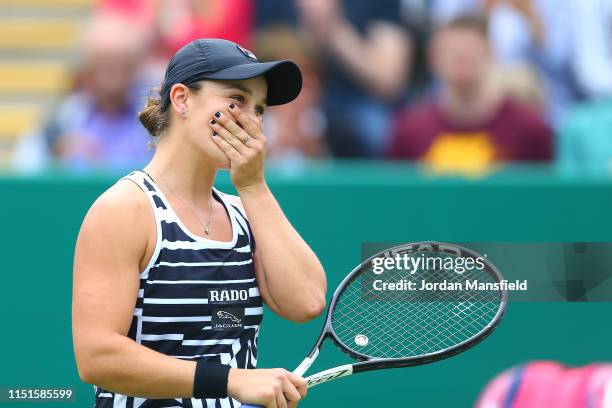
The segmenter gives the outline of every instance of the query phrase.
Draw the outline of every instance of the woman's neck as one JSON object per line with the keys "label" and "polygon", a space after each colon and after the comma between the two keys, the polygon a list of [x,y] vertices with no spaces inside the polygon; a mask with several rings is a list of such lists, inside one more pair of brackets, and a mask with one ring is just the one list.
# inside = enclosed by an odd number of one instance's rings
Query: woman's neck
{"label": "woman's neck", "polygon": [[167,140],[163,139],[159,142],[154,157],[144,169],[148,173],[157,181],[162,183],[162,188],[171,189],[171,193],[178,194],[182,200],[186,200],[195,207],[208,206],[210,202],[212,188],[217,171],[195,147],[188,143],[178,143],[166,136]]}

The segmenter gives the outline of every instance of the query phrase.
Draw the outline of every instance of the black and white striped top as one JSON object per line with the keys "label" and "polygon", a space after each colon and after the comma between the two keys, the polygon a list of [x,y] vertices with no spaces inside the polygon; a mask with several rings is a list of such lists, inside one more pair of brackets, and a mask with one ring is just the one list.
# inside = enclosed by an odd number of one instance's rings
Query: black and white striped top
{"label": "black and white striped top", "polygon": [[[154,212],[157,230],[156,247],[148,265],[140,274],[140,288],[128,336],[140,344],[167,355],[184,360],[210,359],[235,368],[255,368],[257,361],[257,340],[262,317],[262,303],[255,275],[252,256],[256,246],[245,212],[213,187],[213,196],[223,204],[230,218],[233,232],[231,242],[216,241],[193,235],[182,223],[153,179],[143,171],[135,171],[124,177],[136,183],[147,194]],[[241,406],[239,402],[230,398],[204,400],[192,398],[160,399],[146,399],[118,394],[94,386],[96,394],[95,408],[118,407],[127,408],[187,407],[200,408],[233,408]]]}

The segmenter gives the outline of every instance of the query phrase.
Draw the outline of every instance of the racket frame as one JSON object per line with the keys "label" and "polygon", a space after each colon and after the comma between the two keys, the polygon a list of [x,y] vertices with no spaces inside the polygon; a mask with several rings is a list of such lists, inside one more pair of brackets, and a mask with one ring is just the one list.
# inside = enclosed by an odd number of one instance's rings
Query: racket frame
{"label": "racket frame", "polygon": [[301,377],[309,369],[318,356],[323,343],[326,338],[330,338],[335,345],[346,354],[359,362],[339,366],[310,375],[306,379],[309,387],[344,376],[372,370],[408,367],[426,364],[442,360],[460,353],[478,344],[490,335],[498,326],[506,310],[508,295],[507,290],[500,288],[501,300],[496,314],[490,323],[473,336],[451,347],[435,352],[412,357],[398,358],[376,358],[357,352],[343,343],[334,331],[332,320],[334,308],[338,300],[349,284],[359,276],[363,268],[370,266],[372,260],[388,252],[411,246],[448,246],[456,248],[473,258],[481,257],[486,265],[486,270],[494,276],[497,282],[501,282],[504,278],[492,262],[474,251],[459,245],[435,241],[424,241],[399,245],[379,252],[369,257],[352,270],[342,281],[336,289],[328,307],[322,331],[309,354],[293,372]]}

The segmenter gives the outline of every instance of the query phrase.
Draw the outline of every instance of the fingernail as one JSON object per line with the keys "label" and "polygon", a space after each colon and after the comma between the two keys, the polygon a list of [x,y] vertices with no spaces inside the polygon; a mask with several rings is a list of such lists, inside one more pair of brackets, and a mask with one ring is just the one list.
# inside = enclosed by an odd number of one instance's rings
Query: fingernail
{"label": "fingernail", "polygon": [[214,115],[215,117],[220,118],[221,117],[221,113],[220,112],[216,112]]}
{"label": "fingernail", "polygon": [[216,124],[216,122],[213,118],[210,122],[211,125],[212,123],[212,125]]}
{"label": "fingernail", "polygon": [[235,104],[233,103],[232,102],[229,106],[230,109],[234,109],[235,108]]}

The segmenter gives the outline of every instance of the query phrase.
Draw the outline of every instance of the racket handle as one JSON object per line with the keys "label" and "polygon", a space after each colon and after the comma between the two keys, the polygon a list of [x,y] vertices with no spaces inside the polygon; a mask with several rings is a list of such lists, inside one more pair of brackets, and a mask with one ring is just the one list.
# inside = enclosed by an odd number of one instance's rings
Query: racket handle
{"label": "racket handle", "polygon": [[293,374],[303,377],[304,373],[308,370],[316,358],[318,354],[318,350],[317,353],[312,357],[314,358],[306,357],[300,364],[293,372]]}
{"label": "racket handle", "polygon": [[[292,372],[295,374],[301,377],[302,377],[304,373],[308,370],[318,355],[318,348],[316,353],[312,358],[308,357],[303,360],[301,364]],[[263,406],[258,406],[246,404],[242,404],[240,408],[263,408]]]}

